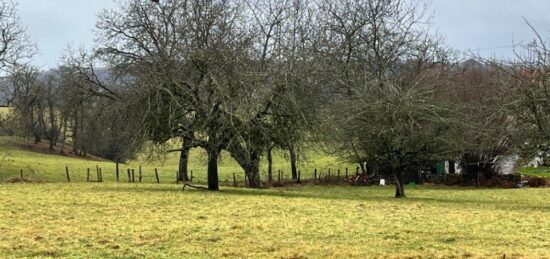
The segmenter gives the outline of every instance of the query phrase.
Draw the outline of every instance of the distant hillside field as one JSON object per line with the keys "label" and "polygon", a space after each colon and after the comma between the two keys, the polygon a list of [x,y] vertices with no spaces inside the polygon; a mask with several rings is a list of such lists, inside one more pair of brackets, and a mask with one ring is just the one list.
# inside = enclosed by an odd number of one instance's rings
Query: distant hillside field
{"label": "distant hillside field", "polygon": [[[86,180],[86,171],[90,169],[92,182],[96,179],[96,166],[102,169],[104,181],[115,181],[115,165],[112,161],[92,156],[82,157],[71,154],[60,155],[58,151],[50,152],[46,142],[37,145],[33,144],[27,144],[24,139],[4,136],[0,138],[0,181],[6,180],[10,178],[20,176],[22,169],[24,177],[45,182],[63,182],[67,181],[65,171],[67,165],[70,173],[71,181],[81,182]],[[144,182],[155,182],[154,169],[158,170],[161,182],[174,182],[179,161],[179,151],[162,158],[146,158],[143,154],[140,158],[125,164],[120,164],[120,181],[127,181],[127,169],[134,169],[136,174],[141,164]],[[339,168],[341,175],[345,175],[345,168],[348,168],[349,174],[354,173],[357,165],[343,162],[332,156],[326,154],[320,149],[311,148],[306,154],[306,158],[300,160],[299,167],[302,179],[313,178],[313,169],[318,169],[318,173],[327,174],[329,168],[334,176]],[[234,172],[238,182],[244,181],[244,172],[236,162],[230,157],[228,153],[224,152],[219,163],[220,180],[223,186],[232,184]],[[202,149],[198,148],[192,150],[190,154],[189,170],[193,172],[194,183],[206,183],[206,154]],[[273,167],[275,180],[279,170],[283,171],[285,180],[290,177],[290,163],[285,154],[277,150],[274,154],[274,162]],[[537,168],[520,168],[519,172],[526,175],[550,178],[550,168],[544,167]],[[264,158],[261,165],[261,173],[262,181],[267,180],[267,163]],[[65,148],[70,151],[70,146]]]}
{"label": "distant hillside field", "polygon": [[525,175],[532,176],[547,178],[550,178],[550,167],[543,167],[541,166],[536,168],[532,167],[526,167],[519,169],[520,173]]}
{"label": "distant hillside field", "polygon": [[11,109],[10,107],[0,107],[0,116],[4,116],[8,115]]}
{"label": "distant hillside field", "polygon": [[[96,165],[102,169],[104,181],[115,181],[115,164],[111,161],[94,157],[82,157],[61,155],[57,152],[50,154],[45,144],[28,146],[23,139],[10,137],[0,137],[0,181],[20,175],[22,169],[25,177],[48,182],[62,182],[66,181],[65,167],[68,166],[71,180],[78,182],[86,181],[86,172],[89,167],[93,181],[96,177]],[[174,182],[179,162],[179,153],[170,153],[165,159],[156,159],[150,160],[143,158],[131,161],[127,164],[120,164],[120,181],[127,181],[127,168],[134,169],[137,175],[138,167],[142,166],[144,182],[155,182],[154,169],[157,168],[159,173],[161,182]],[[311,178],[315,167],[321,172],[327,172],[329,168],[335,173],[339,168],[343,176],[346,167],[352,172],[356,166],[340,162],[334,157],[325,154],[321,151],[312,150],[306,154],[308,160],[301,160],[299,167],[303,179]],[[219,163],[220,181],[224,183],[233,181],[234,172],[238,181],[244,181],[244,172],[240,167],[227,153],[223,153]],[[193,171],[194,182],[206,183],[206,153],[201,149],[192,149],[190,156],[189,170]],[[276,179],[278,169],[283,171],[287,180],[290,176],[290,163],[281,152],[274,152],[274,175]],[[267,178],[267,163],[263,160],[261,171],[263,181]]]}

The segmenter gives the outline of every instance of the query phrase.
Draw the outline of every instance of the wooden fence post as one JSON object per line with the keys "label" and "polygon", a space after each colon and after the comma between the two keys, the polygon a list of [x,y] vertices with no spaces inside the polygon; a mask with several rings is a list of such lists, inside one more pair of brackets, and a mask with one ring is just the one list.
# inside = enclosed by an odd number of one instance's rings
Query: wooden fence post
{"label": "wooden fence post", "polygon": [[20,177],[22,181],[24,178],[23,171],[21,168],[20,173]]}
{"label": "wooden fence post", "polygon": [[317,170],[315,167],[314,172],[314,180],[317,180]]}
{"label": "wooden fence post", "polygon": [[155,168],[155,175],[157,183],[160,183],[160,181],[157,168]]}
{"label": "wooden fence post", "polygon": [[66,166],[66,173],[67,181],[70,182],[71,182],[69,172],[68,166]]}
{"label": "wooden fence post", "polygon": [[347,180],[348,176],[348,169],[346,166],[345,171],[345,177]]}
{"label": "wooden fence post", "polygon": [[233,172],[233,186],[236,187],[237,187],[236,176],[235,172],[234,174]]}
{"label": "wooden fence post", "polygon": [[131,182],[131,173],[129,168],[127,168],[127,170],[128,182]]}
{"label": "wooden fence post", "polygon": [[87,168],[87,182],[91,181],[90,180],[90,168]]}
{"label": "wooden fence post", "polygon": [[139,169],[138,173],[139,175],[138,178],[140,184],[142,181],[142,169],[140,164],[139,166],[139,167],[138,171]]}
{"label": "wooden fence post", "polygon": [[338,167],[337,172],[337,180],[339,183],[340,179],[340,170]]}
{"label": "wooden fence post", "polygon": [[190,173],[190,182],[193,182],[193,170],[191,170]]}
{"label": "wooden fence post", "polygon": [[132,182],[136,183],[135,182],[135,170],[133,169],[131,169]]}
{"label": "wooden fence post", "polygon": [[99,168],[99,182],[103,182],[102,175],[102,168]]}
{"label": "wooden fence post", "polygon": [[120,163],[116,162],[116,167],[115,171],[116,181],[119,182],[119,164]]}

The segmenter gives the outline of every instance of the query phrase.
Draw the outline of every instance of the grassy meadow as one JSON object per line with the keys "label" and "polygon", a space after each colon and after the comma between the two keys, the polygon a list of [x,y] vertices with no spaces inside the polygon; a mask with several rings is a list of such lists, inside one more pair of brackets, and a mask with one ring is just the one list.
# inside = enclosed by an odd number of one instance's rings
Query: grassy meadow
{"label": "grassy meadow", "polygon": [[[192,189],[181,190],[181,186],[174,183],[178,160],[177,154],[171,154],[162,162],[151,162],[141,158],[121,166],[121,182],[115,183],[113,163],[93,157],[83,158],[52,154],[29,147],[20,139],[0,137],[0,258],[40,257],[105,258],[220,258],[294,258],[437,257],[506,257],[550,258],[550,190],[545,188],[505,189],[479,189],[430,186],[407,186],[407,199],[393,199],[394,187],[305,186],[254,190],[224,186],[219,193]],[[307,153],[308,163],[299,164],[305,179],[315,167],[324,172],[329,168],[353,168],[319,151]],[[243,179],[241,168],[225,153],[220,163],[220,178],[223,185],[231,185],[232,174],[237,172],[239,180]],[[196,182],[205,183],[206,160],[200,149],[191,152],[190,166]],[[140,164],[144,168],[144,183],[126,183],[126,168],[137,168]],[[85,182],[86,169],[90,167],[94,181],[96,164],[103,169],[104,183]],[[276,153],[274,168],[289,172],[289,165],[283,154]],[[7,183],[2,181],[18,176],[21,168],[26,178],[40,180],[34,183]],[[70,167],[72,183],[65,183],[65,166]],[[161,184],[154,183],[154,168],[159,168]]]}
{"label": "grassy meadow", "polygon": [[[51,153],[44,148],[47,144],[45,139],[41,149],[29,146],[24,139],[7,136],[0,136],[0,182],[4,180],[19,176],[22,170],[25,178],[47,182],[66,182],[65,166],[69,167],[71,181],[78,182],[86,182],[87,174],[87,168],[91,170],[91,181],[96,179],[96,166],[102,169],[103,180],[107,182],[116,181],[115,172],[115,164],[111,161],[90,157],[85,158],[70,156],[61,156],[58,151]],[[160,176],[160,181],[166,183],[175,181],[179,160],[179,153],[175,152],[164,156],[156,156],[151,158],[144,155],[119,166],[121,182],[127,181],[127,169],[135,169],[137,178],[137,171],[140,165],[143,171],[143,182],[156,182],[154,171],[156,167]],[[303,179],[312,178],[315,167],[321,172],[326,172],[330,169],[334,171],[341,169],[343,174],[346,167],[352,172],[356,166],[340,161],[336,158],[325,153],[320,148],[312,147],[300,159],[298,166]],[[219,170],[221,185],[232,185],[233,174],[235,172],[237,181],[244,182],[244,172],[237,163],[228,153],[222,152],[219,164]],[[191,149],[188,169],[193,172],[193,181],[197,183],[206,183],[206,153],[202,148]],[[277,171],[282,170],[285,179],[290,177],[290,161],[284,152],[274,151],[273,158],[274,177],[277,178]],[[267,178],[267,164],[264,158],[261,170],[261,178],[263,182]],[[8,115],[11,108],[5,107],[0,107],[0,119]],[[180,144],[174,143],[173,148],[177,148]]]}
{"label": "grassy meadow", "polygon": [[521,174],[532,176],[547,178],[550,178],[550,168],[548,167],[541,167],[543,166],[535,168],[533,167],[528,167],[522,168],[519,170]]}
{"label": "grassy meadow", "polygon": [[[45,152],[39,152],[27,146],[23,139],[15,139],[11,137],[0,137],[0,181],[19,176],[22,169],[25,177],[46,182],[66,182],[65,167],[69,167],[71,181],[80,182],[86,181],[87,169],[91,169],[91,179],[95,180],[96,165],[102,169],[104,181],[109,182],[116,181],[115,174],[115,164],[111,161],[89,158],[62,156],[56,152],[52,154]],[[155,182],[154,169],[157,168],[160,176],[160,181],[166,183],[175,181],[179,160],[179,153],[170,153],[161,159],[150,159],[144,156],[124,164],[120,164],[120,181],[127,181],[126,169],[130,168],[136,170],[136,178],[138,167],[142,166],[144,182]],[[303,180],[312,177],[313,171],[316,167],[320,172],[326,172],[330,169],[334,172],[340,168],[343,176],[346,167],[354,172],[356,166],[342,162],[334,157],[327,155],[320,150],[312,148],[301,161],[299,167]],[[238,181],[244,181],[244,172],[236,162],[225,151],[221,157],[219,165],[220,181],[224,184],[232,184],[234,172]],[[206,183],[206,153],[201,149],[193,149],[190,154],[189,170],[193,171],[194,182]],[[283,170],[286,179],[290,177],[290,163],[284,153],[275,151],[273,164],[275,173],[274,177],[277,177],[276,171]],[[267,163],[263,160],[261,171],[261,179],[265,180],[267,176]]]}
{"label": "grassy meadow", "polygon": [[498,258],[507,257],[550,258],[550,192],[546,189],[482,189],[423,187],[409,187],[407,199],[393,199],[393,187],[299,187],[256,190],[225,187],[219,192],[181,189],[171,184],[75,183],[25,184],[0,184],[0,257],[72,257],[95,258],[117,257],[122,258],[220,258],[307,258],[424,257],[473,257]]}

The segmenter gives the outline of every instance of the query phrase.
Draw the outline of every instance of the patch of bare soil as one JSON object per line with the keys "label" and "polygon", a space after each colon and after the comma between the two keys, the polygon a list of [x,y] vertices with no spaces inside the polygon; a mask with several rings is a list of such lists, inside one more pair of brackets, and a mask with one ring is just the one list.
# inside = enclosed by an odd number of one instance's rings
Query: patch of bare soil
{"label": "patch of bare soil", "polygon": [[63,154],[61,151],[61,145],[53,146],[54,150],[49,150],[49,144],[46,140],[38,143],[21,144],[20,146],[24,149],[34,152],[46,154],[57,155],[67,157],[77,158],[84,159],[92,161],[109,161],[109,160],[101,157],[89,154],[85,156],[78,155],[73,152],[73,147],[70,145],[65,145]]}
{"label": "patch of bare soil", "polygon": [[42,183],[44,182],[38,179],[30,178],[13,177],[8,179],[7,179],[3,182],[10,183]]}

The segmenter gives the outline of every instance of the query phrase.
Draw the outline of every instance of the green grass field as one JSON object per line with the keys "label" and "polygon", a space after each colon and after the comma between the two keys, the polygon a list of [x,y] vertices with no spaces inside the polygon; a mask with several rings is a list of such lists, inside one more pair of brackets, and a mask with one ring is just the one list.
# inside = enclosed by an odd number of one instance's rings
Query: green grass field
{"label": "green grass field", "polygon": [[[94,181],[96,166],[102,168],[104,182],[115,182],[115,164],[110,161],[97,161],[71,157],[65,157],[58,154],[49,154],[36,152],[25,147],[23,140],[10,137],[0,137],[0,181],[21,175],[19,170],[23,170],[24,176],[30,178],[47,182],[66,182],[65,167],[68,166],[72,181],[79,182],[86,181],[86,172],[89,167]],[[126,168],[135,169],[136,173],[140,164],[144,173],[144,182],[155,182],[154,169],[158,169],[161,182],[175,182],[179,159],[179,153],[170,153],[161,164],[160,160],[150,161],[144,158],[137,159],[128,163],[120,165],[120,181],[127,181]],[[301,159],[299,166],[303,179],[311,178],[314,168],[326,173],[330,168],[334,174],[340,168],[343,176],[345,167],[354,172],[356,166],[339,161],[335,157],[329,156],[320,151],[311,151],[305,154],[305,159]],[[233,174],[234,172],[238,181],[244,181],[244,172],[240,167],[227,153],[223,153],[219,165],[220,181],[224,184],[232,184]],[[193,149],[190,156],[189,170],[193,171],[194,182],[206,183],[206,153],[200,149]],[[286,179],[290,177],[290,163],[282,152],[274,152],[274,171],[283,170]],[[267,166],[264,160],[261,170],[262,179],[266,180]]]}
{"label": "green grass field", "polygon": [[[443,257],[506,257],[550,258],[550,188],[504,189],[481,189],[428,186],[406,187],[408,199],[393,199],[393,187],[306,186],[256,190],[223,186],[219,193],[191,189],[181,190],[181,185],[174,184],[178,159],[176,155],[168,156],[164,164],[137,160],[121,167],[121,183],[116,183],[114,177],[114,163],[107,161],[96,161],[36,152],[27,148],[17,139],[0,137],[0,155],[3,159],[0,169],[0,258],[26,257],[129,258],[145,257],[156,258],[216,258],[220,257],[247,258],[288,258]],[[321,152],[310,152],[307,163],[300,164],[302,172],[311,172],[314,167],[324,172],[328,169],[351,167]],[[226,153],[219,165],[222,185],[231,178],[234,171],[242,181],[242,171]],[[191,167],[197,182],[205,183],[205,156],[199,149],[191,153]],[[125,168],[137,168],[141,164],[145,173],[144,183],[126,183]],[[105,183],[85,183],[85,170],[90,167],[94,173],[96,164],[103,169]],[[41,183],[2,183],[1,181],[17,176],[22,168],[26,178],[41,180]],[[276,154],[275,169],[285,170],[288,178],[288,162],[282,154]],[[154,183],[153,168],[158,168],[161,175],[161,184]],[[72,183],[65,183],[65,166],[70,167]]]}
{"label": "green grass field", "polygon": [[530,167],[520,168],[520,173],[524,174],[524,175],[540,177],[546,178],[550,178],[550,168],[548,167],[536,167],[538,168]]}
{"label": "green grass field", "polygon": [[508,257],[550,258],[550,191],[546,189],[479,189],[424,187],[408,188],[408,199],[393,199],[393,187],[303,187],[254,190],[224,187],[220,192],[181,189],[174,184],[80,183],[0,184],[0,257],[72,257],[95,258],[117,257],[124,258],[148,257],[153,258],[216,258],[220,257],[249,258],[310,258],[329,257],[336,258],[395,257],[474,257],[497,258]]}

